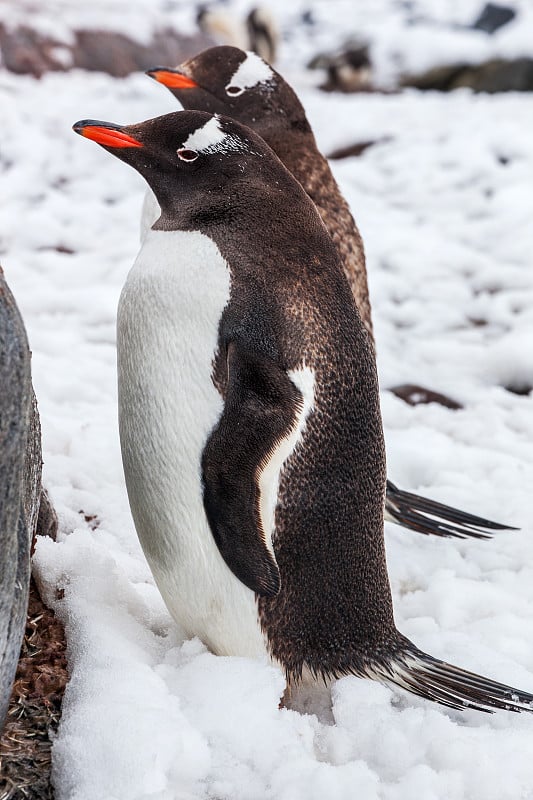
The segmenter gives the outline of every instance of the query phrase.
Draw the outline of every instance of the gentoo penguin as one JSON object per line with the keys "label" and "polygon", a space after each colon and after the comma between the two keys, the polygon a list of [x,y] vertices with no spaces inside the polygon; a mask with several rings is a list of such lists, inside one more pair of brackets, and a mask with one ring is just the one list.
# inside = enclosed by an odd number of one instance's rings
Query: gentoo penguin
{"label": "gentoo penguin", "polygon": [[308,65],[308,69],[326,69],[328,77],[325,84],[319,87],[325,91],[337,91],[348,93],[372,90],[372,64],[370,58],[370,50],[368,42],[356,39],[347,41],[341,49],[333,53],[323,53],[313,58]]}
{"label": "gentoo penguin", "polygon": [[230,12],[227,8],[216,8],[202,5],[197,12],[196,18],[199,28],[214,39],[225,44],[250,49],[271,63],[275,62],[279,40],[279,33],[272,13],[268,8],[259,6],[251,9],[244,21]]}
{"label": "gentoo penguin", "polygon": [[[336,246],[355,300],[368,333],[372,338],[372,327],[363,244],[350,210],[332,174],[327,161],[319,151],[304,110],[296,94],[281,76],[254,53],[248,53],[235,47],[219,46],[207,50],[175,69],[158,68],[148,71],[148,75],[168,87],[185,108],[227,115],[249,126],[265,140],[313,200]],[[489,539],[495,531],[511,528],[402,490],[389,480],[387,486],[385,512],[387,519],[416,532],[447,537]],[[141,224],[141,239],[159,215],[159,208],[152,192],[148,191],[145,200]]]}
{"label": "gentoo penguin", "polygon": [[118,314],[119,426],[127,487],[135,525],[155,579],[172,614],[189,635],[198,635],[216,654],[269,657],[284,669],[289,685],[353,674],[385,681],[454,708],[533,710],[533,696],[449,665],[420,651],[395,628],[382,533],[385,460],[374,355],[333,244],[310,198],[260,137],[232,119],[187,110],[126,127],[88,119],[74,124],[74,131],[96,142],[141,173],[156,194],[162,214],[147,235],[121,295]]}
{"label": "gentoo penguin", "polygon": [[214,8],[203,5],[197,10],[196,19],[198,26],[202,32],[209,35],[214,41],[238,47],[248,47],[249,43],[247,25],[240,19],[224,8]]}
{"label": "gentoo penguin", "polygon": [[266,61],[273,64],[276,60],[279,39],[279,33],[273,16],[271,11],[264,7],[251,8],[246,20],[249,42],[249,49],[257,54]]}

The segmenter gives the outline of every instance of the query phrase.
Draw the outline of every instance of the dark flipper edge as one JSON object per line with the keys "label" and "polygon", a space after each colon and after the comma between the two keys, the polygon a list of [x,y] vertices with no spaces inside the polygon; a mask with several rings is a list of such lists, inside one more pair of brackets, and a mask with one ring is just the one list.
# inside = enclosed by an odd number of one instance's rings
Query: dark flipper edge
{"label": "dark flipper edge", "polygon": [[239,580],[259,595],[270,596],[277,594],[280,587],[280,577],[271,541],[271,531],[263,530],[260,508],[261,499],[260,480],[261,473],[281,441],[292,431],[302,399],[301,394],[285,372],[273,360],[233,343],[228,346],[227,361],[228,379],[224,409],[218,424],[211,434],[204,450],[202,461],[202,473],[204,489],[204,507],[215,542],[226,563]]}

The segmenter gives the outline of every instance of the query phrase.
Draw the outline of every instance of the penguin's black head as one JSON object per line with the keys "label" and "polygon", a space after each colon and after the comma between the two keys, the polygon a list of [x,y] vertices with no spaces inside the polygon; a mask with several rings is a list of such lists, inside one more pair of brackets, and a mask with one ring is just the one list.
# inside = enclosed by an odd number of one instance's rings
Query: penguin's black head
{"label": "penguin's black head", "polygon": [[227,217],[228,212],[236,213],[256,198],[283,193],[291,194],[291,179],[285,168],[261,138],[252,131],[234,120],[200,111],[181,111],[127,126],[94,120],[83,120],[72,125],[75,132],[98,143],[111,153],[132,166],[147,180],[157,198],[163,214],[157,226],[171,229],[189,227],[205,216],[212,223]]}
{"label": "penguin's black head", "polygon": [[231,46],[219,46],[208,49],[174,69],[161,67],[149,70],[147,74],[167,87],[186,109],[197,109],[226,115],[243,123],[259,133],[267,142],[287,131],[294,130],[309,133],[310,129],[304,110],[295,93],[279,74],[257,55]]}

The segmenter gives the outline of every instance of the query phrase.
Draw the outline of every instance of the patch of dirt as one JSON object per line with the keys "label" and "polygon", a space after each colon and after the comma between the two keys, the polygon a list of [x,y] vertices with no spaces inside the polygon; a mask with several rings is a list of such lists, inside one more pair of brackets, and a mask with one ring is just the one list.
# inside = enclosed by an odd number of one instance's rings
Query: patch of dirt
{"label": "patch of dirt", "polygon": [[504,386],[507,391],[514,394],[522,396],[527,396],[531,394],[533,390],[533,386],[529,383],[525,381],[521,382],[517,381],[518,382],[511,383]]}
{"label": "patch of dirt", "polygon": [[91,530],[96,530],[100,525],[100,520],[96,514],[86,513],[82,508],[78,513],[82,516],[84,520],[88,525]]}
{"label": "patch of dirt", "polygon": [[45,245],[37,248],[38,251],[43,252],[50,251],[70,255],[75,254],[76,251],[69,247],[65,245],[61,244],[55,245]]}
{"label": "patch of dirt", "polygon": [[30,586],[28,613],[25,634],[5,725],[0,741],[0,800],[52,800],[54,795],[50,780],[51,768],[51,739],[57,730],[61,713],[61,704],[68,677],[65,651],[66,644],[63,626],[51,610],[44,605],[32,578]]}
{"label": "patch of dirt", "polygon": [[388,389],[395,395],[411,406],[415,406],[421,404],[436,403],[453,410],[463,409],[463,407],[460,403],[442,394],[420,386],[409,384],[404,384]]}
{"label": "patch of dirt", "polygon": [[350,157],[360,157],[366,150],[375,145],[389,142],[393,139],[390,137],[382,137],[381,139],[364,141],[336,149],[327,155],[327,159],[338,160]]}

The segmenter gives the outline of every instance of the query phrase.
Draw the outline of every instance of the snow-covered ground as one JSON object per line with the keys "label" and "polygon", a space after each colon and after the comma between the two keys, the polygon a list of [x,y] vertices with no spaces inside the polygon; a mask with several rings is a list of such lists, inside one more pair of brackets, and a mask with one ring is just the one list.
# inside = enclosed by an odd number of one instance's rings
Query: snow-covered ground
{"label": "snow-covered ground", "polygon": [[[203,798],[240,800],[410,800],[512,800],[533,798],[533,715],[458,713],[350,676],[333,686],[333,718],[277,709],[284,681],[268,664],[213,656],[197,641],[183,641],[154,586],[131,521],[121,468],[116,417],[115,314],[119,292],[138,249],[138,227],[144,187],[139,175],[69,130],[75,120],[91,117],[129,123],[176,109],[172,97],[142,74],[122,81],[80,71],[36,80],[0,72],[0,102],[4,115],[0,138],[0,259],[25,319],[33,352],[33,375],[42,418],[46,484],[60,516],[60,539],[39,541],[34,565],[47,599],[66,624],[71,677],[54,752],[54,780],[58,800],[185,800]],[[294,50],[286,41],[280,64],[304,101],[323,150],[371,138],[390,137],[358,158],[334,163],[335,173],[350,201],[366,243],[390,477],[401,486],[521,528],[483,543],[427,539],[390,526],[385,533],[398,627],[428,653],[533,692],[533,523],[531,515],[533,399],[504,389],[533,384],[533,110],[528,95],[422,94],[339,96],[317,93],[301,65],[315,50],[303,28],[292,31]],[[386,389],[401,383],[416,383],[445,393],[465,405],[459,412],[432,405],[409,407]],[[399,7],[390,0],[358,7],[374,25],[397,21]],[[460,7],[477,11],[476,3],[425,3],[428,14],[458,21]],[[317,17],[335,9],[337,28],[347,32],[346,3],[317,3]],[[106,4],[92,3],[84,12],[106,24]],[[174,3],[174,12],[190,25],[191,7]],[[69,4],[73,21],[82,4]]]}

